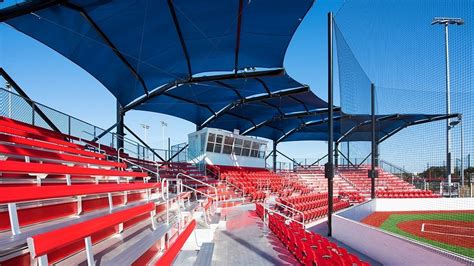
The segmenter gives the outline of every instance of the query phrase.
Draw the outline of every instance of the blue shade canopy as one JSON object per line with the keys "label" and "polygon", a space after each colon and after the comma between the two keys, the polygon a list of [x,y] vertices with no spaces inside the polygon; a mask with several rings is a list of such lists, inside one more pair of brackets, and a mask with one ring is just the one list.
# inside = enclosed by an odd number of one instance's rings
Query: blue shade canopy
{"label": "blue shade canopy", "polygon": [[231,131],[234,129],[239,129],[241,133],[250,128],[256,127],[260,124],[275,117],[279,117],[289,113],[300,112],[306,112],[313,109],[319,109],[327,107],[327,103],[318,97],[311,91],[302,91],[304,92],[294,93],[278,97],[254,97],[258,99],[254,101],[250,99],[246,102],[234,106],[226,111],[222,116],[214,118],[207,126]]}
{"label": "blue shade canopy", "polygon": [[[279,142],[310,140],[315,141],[328,141],[328,126],[327,113],[323,113],[316,115],[304,115],[292,117],[273,119],[269,120],[265,123],[252,129],[245,131],[245,134],[267,138]],[[334,135],[336,141],[371,141],[372,137],[371,135],[372,125],[370,115],[349,115],[339,112],[335,112]],[[382,141],[406,127],[445,119],[448,117],[456,117],[457,113],[449,116],[443,115],[407,114],[393,114],[391,115],[376,115],[376,136],[379,141]]]}
{"label": "blue shade canopy", "polygon": [[[211,126],[220,128],[219,121],[242,119],[249,123],[258,120],[256,116],[262,117],[273,116],[279,107],[282,107],[282,112],[288,110],[305,111],[304,107],[324,106],[326,103],[310,92],[308,87],[295,81],[286,75],[270,77],[254,78],[244,78],[184,84],[168,89],[158,96],[149,99],[137,105],[134,109],[163,113],[181,118],[194,123],[199,127]],[[233,127],[229,124],[223,128],[231,130],[238,127]],[[295,97],[293,101],[284,99]],[[273,103],[275,107],[269,108]]]}
{"label": "blue shade canopy", "polygon": [[[202,0],[198,1],[180,0],[81,0],[59,1],[27,1],[28,6],[42,6],[20,16],[3,16],[8,10],[0,11],[0,18],[13,27],[41,42],[63,55],[87,71],[103,84],[117,98],[123,107],[166,83],[189,81],[192,77],[206,73],[238,73],[246,68],[267,69],[282,68],[284,56],[289,43],[295,31],[314,1],[310,0],[260,0],[256,1],[228,0]],[[195,115],[194,119],[208,114],[201,113]]]}

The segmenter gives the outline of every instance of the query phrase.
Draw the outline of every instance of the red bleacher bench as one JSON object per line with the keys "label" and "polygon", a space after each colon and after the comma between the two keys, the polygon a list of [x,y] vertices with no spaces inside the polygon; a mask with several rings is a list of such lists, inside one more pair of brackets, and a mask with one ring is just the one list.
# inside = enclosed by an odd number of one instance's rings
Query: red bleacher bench
{"label": "red bleacher bench", "polygon": [[41,183],[41,179],[46,178],[46,176],[51,174],[68,175],[77,175],[97,177],[101,176],[112,177],[121,178],[119,177],[134,178],[144,178],[148,177],[148,173],[138,172],[134,172],[114,170],[90,168],[86,167],[69,166],[53,164],[39,163],[33,163],[10,161],[3,161],[0,165],[0,173],[5,173],[27,174],[31,175],[36,176],[39,184]]}
{"label": "red bleacher bench", "polygon": [[[73,148],[69,146],[60,145],[53,143],[38,140],[38,138],[31,139],[26,136],[18,135],[12,135],[0,134],[0,141],[3,142],[12,143],[22,145],[29,146],[37,148],[52,150],[59,152],[63,152],[71,154],[83,155],[86,156],[100,159],[104,159],[105,155],[81,149]],[[7,133],[13,133],[11,132],[6,132],[0,126],[0,132]]]}
{"label": "red bleacher bench", "polygon": [[47,255],[52,252],[84,238],[85,243],[88,265],[95,265],[92,249],[92,244],[91,235],[107,228],[121,224],[129,220],[150,212],[152,227],[157,228],[153,218],[155,210],[155,203],[149,203],[147,204],[117,212],[70,226],[44,233],[28,238],[27,241],[31,257],[38,260],[39,265],[48,265],[48,260]]}
{"label": "red bleacher bench", "polygon": [[0,145],[0,154],[8,156],[18,157],[19,156],[33,158],[43,161],[47,160],[52,161],[71,164],[86,164],[95,165],[103,167],[114,167],[125,168],[126,164],[112,161],[104,160],[99,160],[82,156],[73,155],[48,151],[25,148],[12,145]]}
{"label": "red bleacher bench", "polygon": [[[126,197],[128,191],[146,190],[149,195],[151,189],[162,188],[160,183],[133,183],[131,184],[110,184],[88,185],[78,185],[68,186],[64,185],[52,186],[32,186],[10,187],[0,187],[0,204],[8,204],[8,208],[12,234],[15,235],[21,233],[17,213],[16,204],[24,202],[38,201],[40,200],[61,198],[68,197],[78,197],[78,205],[82,196],[102,194],[108,194],[109,208],[113,209],[113,202],[111,193],[118,192],[124,192],[124,196]],[[79,215],[82,209],[78,208],[78,213]]]}
{"label": "red bleacher bench", "polygon": [[53,136],[47,133],[45,129],[39,130],[35,130],[32,125],[24,126],[18,126],[12,123],[5,123],[0,120],[0,132],[16,135],[22,136],[26,137],[45,141],[50,142],[69,147],[82,149],[83,146],[68,141],[63,137],[57,136]]}

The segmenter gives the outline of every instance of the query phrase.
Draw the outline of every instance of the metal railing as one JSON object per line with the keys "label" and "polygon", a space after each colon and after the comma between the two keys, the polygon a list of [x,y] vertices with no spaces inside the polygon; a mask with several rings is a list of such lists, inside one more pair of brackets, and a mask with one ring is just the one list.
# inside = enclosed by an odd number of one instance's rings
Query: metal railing
{"label": "metal railing", "polygon": [[[237,181],[234,179],[232,179],[232,183],[233,181],[232,185],[235,187],[236,187],[242,191],[242,195],[245,199],[245,187],[243,183],[239,181]],[[233,184],[239,184],[243,187],[241,189],[239,188],[235,185]],[[228,180],[226,177],[226,183],[231,183],[229,182],[231,181],[227,182]]]}
{"label": "metal railing", "polygon": [[[131,165],[138,167],[143,172],[147,172],[152,174],[156,176],[157,180],[158,183],[159,181],[159,173],[157,168],[157,172],[155,172],[151,170],[140,165],[130,161],[124,158],[121,158],[119,154],[118,161],[119,162],[125,162]],[[150,178],[151,180],[151,177],[147,176],[149,177],[144,178],[144,183],[147,183]]]}
{"label": "metal railing", "polygon": [[[215,195],[213,198],[211,195],[207,194],[206,195],[214,200],[215,208],[216,210],[217,208],[219,199],[218,196],[218,192],[217,188],[213,186],[198,179],[192,177],[188,175],[182,173],[178,173],[176,176],[176,181],[178,185],[179,176],[183,176],[186,178],[184,179],[189,179],[197,182],[214,190],[215,194]],[[194,190],[199,191],[195,189],[193,187],[192,190]],[[203,194],[206,194],[200,191],[199,192]],[[190,186],[185,186],[188,187]],[[183,183],[182,185],[184,185]]]}
{"label": "metal railing", "polygon": [[395,165],[384,160],[380,160],[380,168],[381,168],[385,171],[390,173],[406,181],[411,178],[412,184],[413,182],[414,174],[407,171],[403,168]]}
{"label": "metal railing", "polygon": [[[226,179],[224,180],[227,186],[229,186],[233,187],[238,190],[241,191],[242,195],[242,202],[245,202],[245,188],[243,185],[242,188],[240,188],[232,183],[231,183]],[[237,183],[239,183],[238,181]]]}
{"label": "metal railing", "polygon": [[[47,129],[52,130],[46,121],[35,111],[39,110],[46,115],[57,128],[64,134],[76,137],[83,140],[91,141],[106,131],[106,130],[77,118],[37,102],[24,98],[18,94],[0,87],[0,116],[2,116]],[[151,159],[151,154],[154,154],[148,148],[133,140],[125,137],[120,136],[113,132],[108,132],[95,142],[99,145],[103,145],[117,149],[117,139],[123,139],[126,152],[134,155],[133,157],[140,159]]]}
{"label": "metal railing", "polygon": [[[161,182],[162,194],[162,198],[166,203],[166,221],[168,225],[169,223],[169,183],[167,179],[162,179]],[[166,191],[165,188],[165,183],[166,185]],[[166,192],[166,198],[165,195],[165,190]]]}
{"label": "metal railing", "polygon": [[306,226],[304,217],[304,213],[295,209],[292,208],[284,204],[274,201],[273,203],[288,207],[289,208],[293,209],[293,210],[302,214],[302,221],[299,221],[280,212],[276,210],[270,209],[270,206],[267,207],[267,204],[269,200],[268,198],[265,198],[263,203],[264,213],[264,225],[267,225],[266,216],[267,210],[269,214],[272,213],[278,214],[279,215],[287,219],[302,225],[303,229],[306,229]]}

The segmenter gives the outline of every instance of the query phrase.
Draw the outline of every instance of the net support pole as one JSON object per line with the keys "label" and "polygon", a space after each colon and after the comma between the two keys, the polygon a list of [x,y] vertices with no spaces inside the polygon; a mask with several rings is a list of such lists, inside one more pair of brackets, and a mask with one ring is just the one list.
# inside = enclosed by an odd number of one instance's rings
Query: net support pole
{"label": "net support pole", "polygon": [[[448,22],[445,25],[445,46],[446,80],[446,114],[448,115],[451,113],[450,78],[449,50],[449,41]],[[452,177],[451,154],[451,127],[450,122],[452,121],[448,118],[446,121],[446,176],[448,184],[448,189],[449,197],[451,197],[451,187]]]}
{"label": "net support pole", "polygon": [[116,122],[117,127],[116,131],[117,135],[117,150],[124,147],[124,113],[123,113],[121,104],[117,101],[116,108],[116,116],[117,124]]}
{"label": "net support pole", "polygon": [[349,166],[350,162],[350,143],[351,142],[347,141],[347,157],[348,163],[347,161],[347,166]]}
{"label": "net support pole", "polygon": [[328,236],[332,236],[332,224],[333,202],[333,189],[334,167],[333,160],[334,162],[334,137],[333,126],[334,122],[333,103],[333,49],[333,13],[329,11],[328,16],[328,82],[328,161],[325,167],[325,175],[327,179],[328,185]]}
{"label": "net support pole", "polygon": [[464,167],[464,138],[463,123],[462,116],[460,116],[459,119],[460,119],[460,123],[461,145],[460,150],[461,148],[461,157],[460,164],[461,174],[460,172],[461,178],[461,185],[463,188],[465,184]]}
{"label": "net support pole", "polygon": [[378,156],[377,155],[377,150],[376,129],[375,104],[375,86],[372,82],[371,87],[371,151],[371,169],[369,172],[369,177],[371,180],[371,198],[374,199],[375,197],[375,179],[377,175],[376,170]]}
{"label": "net support pole", "polygon": [[273,171],[276,172],[277,164],[277,142],[275,141],[273,141],[273,148],[272,157],[273,161],[272,163]]}

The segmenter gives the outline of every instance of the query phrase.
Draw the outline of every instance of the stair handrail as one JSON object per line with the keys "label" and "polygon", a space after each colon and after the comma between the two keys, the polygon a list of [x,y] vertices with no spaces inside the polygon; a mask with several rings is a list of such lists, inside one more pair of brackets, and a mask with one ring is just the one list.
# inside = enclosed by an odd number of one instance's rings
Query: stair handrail
{"label": "stair handrail", "polygon": [[[413,176],[413,173],[411,173],[407,171],[403,168],[392,163],[388,162],[384,160],[380,160],[380,165],[382,166],[378,167],[385,171],[382,165],[385,164],[386,164],[391,167],[394,168],[399,171],[403,174],[405,174],[409,176]],[[389,171],[386,171],[392,173],[390,174],[397,176]]]}
{"label": "stair handrail", "polygon": [[213,210],[211,211],[211,215],[214,215],[216,210],[217,210],[217,206],[216,202],[218,201],[218,198],[209,194],[203,192],[182,183],[182,180],[180,183],[181,186],[186,188],[190,190],[201,194],[207,197],[207,198],[211,198],[214,202],[213,206],[214,206]]}
{"label": "stair handrail", "polygon": [[339,172],[336,167],[335,172],[335,174],[339,176],[342,179],[348,183],[354,188],[357,188],[355,184],[350,180]]}
{"label": "stair handrail", "polygon": [[216,201],[214,203],[217,210],[217,208],[219,199],[218,196],[218,192],[217,188],[213,186],[198,179],[192,177],[186,174],[182,173],[178,173],[176,176],[176,181],[179,180],[179,176],[183,176],[187,179],[190,179],[206,186],[212,188],[215,192]]}
{"label": "stair handrail", "polygon": [[304,213],[279,202],[275,201],[274,202],[275,204],[279,204],[287,207],[294,210],[295,211],[301,213],[303,218],[302,222],[299,221],[283,214],[275,210],[270,209],[270,207],[266,205],[268,203],[269,199],[267,198],[265,198],[263,203],[264,213],[264,223],[266,226],[266,219],[265,210],[268,210],[269,213],[275,213],[290,220],[300,224],[303,226],[303,229],[306,229],[305,219],[304,217]]}
{"label": "stair handrail", "polygon": [[303,212],[296,209],[290,206],[277,201],[275,201],[275,204],[282,206],[283,206],[283,207],[288,209],[294,213],[298,213],[302,215],[303,222],[301,223],[305,224],[305,216]]}
{"label": "stair handrail", "polygon": [[[233,182],[234,182],[238,184],[241,184],[242,185],[242,189],[239,189],[242,191],[242,195],[245,199],[245,188],[244,183],[241,182],[237,180],[233,179],[232,178]],[[238,188],[238,187],[233,184],[231,185],[233,185]]]}
{"label": "stair handrail", "polygon": [[[157,172],[155,172],[149,169],[144,167],[129,160],[124,158],[120,158],[120,160],[124,161],[135,166],[140,168],[143,171],[145,171],[156,175],[157,179],[158,180],[159,178],[159,173]],[[160,181],[158,181],[156,181],[158,182]]]}
{"label": "stair handrail", "polygon": [[[169,223],[169,183],[167,179],[162,179],[161,182],[162,194],[162,198],[165,202],[166,200],[166,220],[168,225]],[[165,195],[165,190],[166,192],[166,198]],[[166,185],[166,190],[165,187],[165,183]]]}

